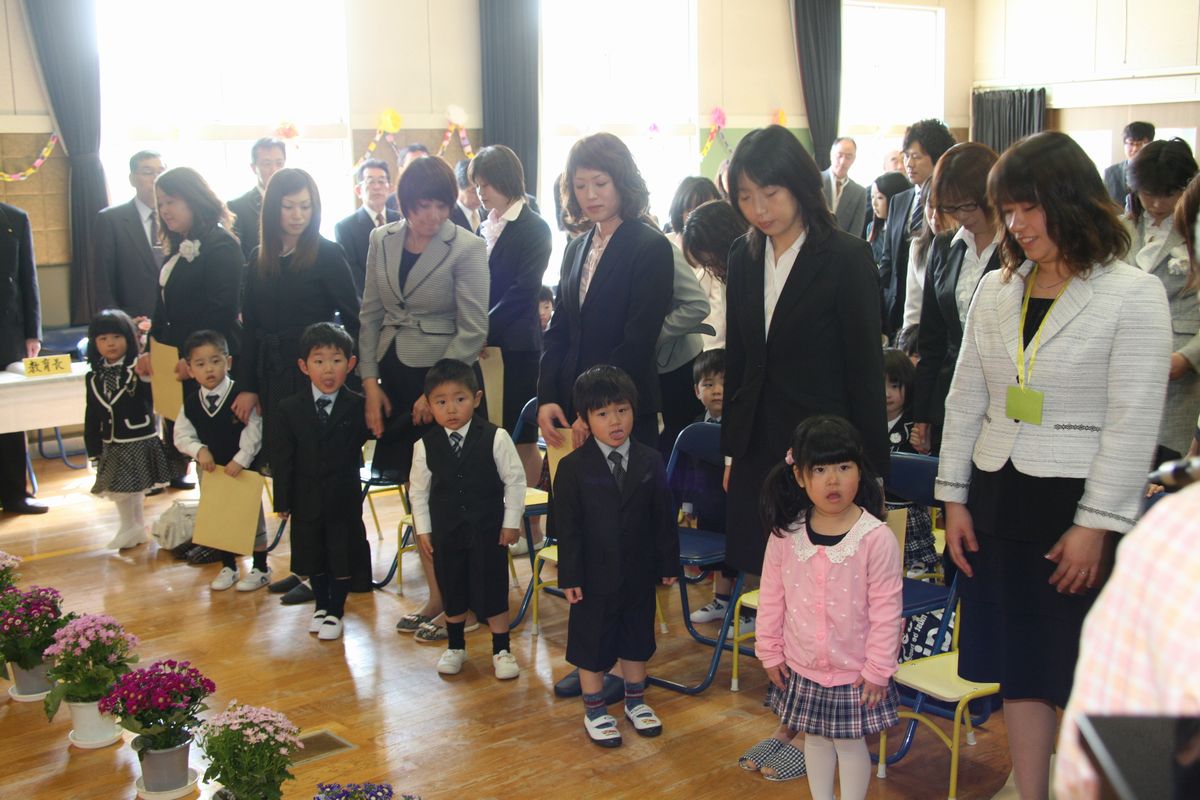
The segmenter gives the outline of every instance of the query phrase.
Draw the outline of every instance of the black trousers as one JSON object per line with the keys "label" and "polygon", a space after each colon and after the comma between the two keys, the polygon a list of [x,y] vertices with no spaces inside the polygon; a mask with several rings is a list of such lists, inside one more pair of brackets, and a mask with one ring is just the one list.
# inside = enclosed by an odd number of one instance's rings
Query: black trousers
{"label": "black trousers", "polygon": [[27,497],[26,466],[26,432],[0,433],[0,505],[6,507],[23,502]]}

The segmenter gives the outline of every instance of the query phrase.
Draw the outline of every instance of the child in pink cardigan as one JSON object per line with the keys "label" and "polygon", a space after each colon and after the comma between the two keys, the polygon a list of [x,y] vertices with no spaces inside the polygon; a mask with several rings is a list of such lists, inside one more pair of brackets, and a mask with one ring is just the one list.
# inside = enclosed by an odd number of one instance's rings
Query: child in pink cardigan
{"label": "child in pink cardigan", "polygon": [[817,416],[798,425],[785,464],[776,465],[763,489],[764,526],[772,531],[763,562],[755,650],[771,681],[766,701],[788,729],[805,732],[804,751],[810,789],[814,800],[832,800],[835,764],[839,771],[842,800],[865,799],[871,775],[871,763],[865,737],[897,724],[898,695],[892,677],[896,669],[901,630],[902,566],[899,544],[891,530],[871,513],[884,507],[880,486],[864,460],[860,436],[850,423],[840,417]]}

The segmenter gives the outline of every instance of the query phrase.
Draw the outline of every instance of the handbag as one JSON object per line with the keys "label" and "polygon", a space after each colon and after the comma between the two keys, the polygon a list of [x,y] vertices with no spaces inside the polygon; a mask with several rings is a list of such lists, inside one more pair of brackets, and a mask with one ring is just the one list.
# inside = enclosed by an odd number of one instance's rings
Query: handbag
{"label": "handbag", "polygon": [[173,549],[186,542],[192,538],[192,533],[199,504],[198,500],[181,499],[173,502],[172,506],[159,516],[152,526],[152,537],[161,549]]}

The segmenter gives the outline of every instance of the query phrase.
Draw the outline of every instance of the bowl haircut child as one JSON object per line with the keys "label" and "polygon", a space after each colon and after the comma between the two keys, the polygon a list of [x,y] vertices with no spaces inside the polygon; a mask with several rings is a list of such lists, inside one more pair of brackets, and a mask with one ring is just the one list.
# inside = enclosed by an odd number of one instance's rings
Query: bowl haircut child
{"label": "bowl haircut child", "polygon": [[98,313],[89,324],[87,335],[88,341],[86,355],[88,363],[94,367],[102,366],[105,362],[96,345],[96,339],[101,335],[109,334],[122,335],[126,340],[126,351],[122,362],[127,366],[138,357],[140,350],[136,327],[127,313],[119,309],[105,309]]}

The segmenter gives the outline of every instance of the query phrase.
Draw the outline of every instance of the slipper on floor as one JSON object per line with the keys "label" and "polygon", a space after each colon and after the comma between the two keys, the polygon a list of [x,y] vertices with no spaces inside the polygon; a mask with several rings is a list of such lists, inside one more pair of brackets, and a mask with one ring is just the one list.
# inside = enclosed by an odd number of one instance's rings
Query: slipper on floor
{"label": "slipper on floor", "polygon": [[414,633],[419,630],[422,626],[432,623],[433,617],[428,616],[416,613],[413,613],[402,616],[396,626],[396,631],[404,633]]}
{"label": "slipper on floor", "polygon": [[806,776],[806,767],[805,758],[802,750],[788,743],[760,766],[760,770],[770,767],[774,771],[774,775],[762,774],[766,780],[774,782],[783,782]]}
{"label": "slipper on floor", "polygon": [[594,719],[584,716],[585,728],[592,742],[600,746],[608,748],[614,748],[621,745],[621,736],[617,726],[617,720],[609,714],[604,714]]}
{"label": "slipper on floor", "polygon": [[738,765],[743,769],[749,771],[758,771],[773,756],[788,743],[773,737],[761,741],[752,747],[738,759]]}
{"label": "slipper on floor", "polygon": [[624,706],[624,714],[634,727],[636,732],[641,736],[650,737],[656,737],[662,733],[663,727],[660,720],[649,706],[643,703],[631,708]]}

